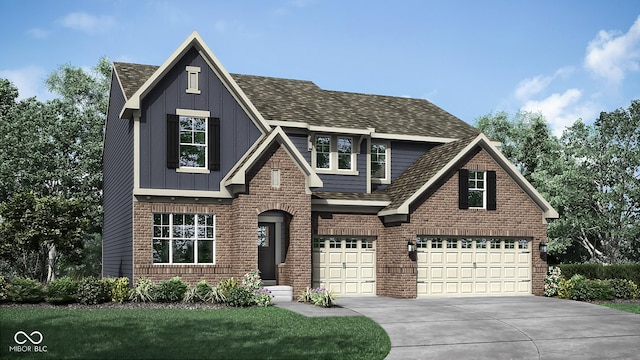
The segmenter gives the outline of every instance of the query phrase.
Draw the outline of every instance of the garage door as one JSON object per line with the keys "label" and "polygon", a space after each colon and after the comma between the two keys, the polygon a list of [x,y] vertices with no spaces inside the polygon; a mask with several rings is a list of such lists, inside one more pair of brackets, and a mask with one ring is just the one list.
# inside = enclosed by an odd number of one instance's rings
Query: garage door
{"label": "garage door", "polygon": [[375,257],[375,239],[370,238],[323,237],[313,238],[313,286],[326,288],[332,290],[337,295],[341,296],[358,295],[375,295]]}
{"label": "garage door", "polygon": [[417,289],[418,295],[436,296],[441,295],[449,296],[464,295],[512,295],[531,294],[531,239],[458,238],[432,237],[419,237],[417,243],[417,250],[418,280]]}

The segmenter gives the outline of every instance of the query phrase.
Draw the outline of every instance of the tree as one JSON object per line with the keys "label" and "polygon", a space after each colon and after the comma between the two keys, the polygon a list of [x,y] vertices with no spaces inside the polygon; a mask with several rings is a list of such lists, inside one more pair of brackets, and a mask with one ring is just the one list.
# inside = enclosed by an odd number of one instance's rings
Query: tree
{"label": "tree", "polygon": [[[2,137],[0,144],[0,203],[7,201],[16,194],[32,191],[39,197],[59,197],[63,199],[80,201],[86,205],[83,217],[89,224],[85,238],[89,241],[94,241],[97,234],[101,233],[102,199],[102,152],[103,128],[105,123],[110,75],[110,64],[106,58],[101,58],[91,73],[80,68],[67,65],[61,66],[47,78],[46,85],[59,97],[44,103],[32,98],[18,101],[18,90],[8,81],[0,78],[0,133]],[[69,256],[73,254],[58,251],[56,257],[56,246],[50,248],[54,265],[58,255]]]}
{"label": "tree", "polygon": [[593,125],[585,125],[580,119],[565,130],[560,140],[551,134],[542,116],[520,113],[512,120],[506,113],[485,115],[477,120],[477,126],[491,137],[503,143],[502,151],[559,213],[560,218],[551,222],[548,227],[549,248],[550,254],[558,256],[565,261],[594,261],[602,263],[615,263],[627,261],[640,261],[640,149],[640,101],[635,99],[627,110],[619,109],[610,113],[602,112]]}
{"label": "tree", "polygon": [[610,113],[602,112],[591,126],[579,121],[565,131],[562,138],[567,154],[575,160],[565,175],[557,179],[567,184],[564,204],[566,217],[573,238],[588,252],[591,259],[598,262],[610,264],[626,261],[640,261],[640,100],[634,100],[628,109],[618,109]]}
{"label": "tree", "polygon": [[83,234],[88,221],[83,216],[85,207],[80,200],[67,200],[60,196],[38,197],[34,192],[15,193],[11,198],[0,205],[0,255],[12,265],[18,275],[44,280],[44,274],[53,275],[57,259],[56,250],[66,254],[71,254],[75,250],[83,247]]}

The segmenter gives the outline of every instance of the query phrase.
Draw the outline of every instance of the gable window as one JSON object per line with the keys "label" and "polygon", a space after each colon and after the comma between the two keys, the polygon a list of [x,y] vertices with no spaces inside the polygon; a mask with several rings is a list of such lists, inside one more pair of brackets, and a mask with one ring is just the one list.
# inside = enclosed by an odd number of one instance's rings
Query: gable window
{"label": "gable window", "polygon": [[205,168],[207,161],[207,147],[206,118],[180,116],[179,120],[180,122],[179,165],[182,167],[186,167]]}
{"label": "gable window", "polygon": [[485,188],[486,183],[485,180],[485,171],[469,171],[468,200],[468,204],[470,208],[485,208],[485,195],[486,197]]}
{"label": "gable window", "polygon": [[370,152],[370,168],[372,181],[375,183],[384,183],[386,184],[390,183],[390,147],[388,142],[372,142]]}
{"label": "gable window", "polygon": [[354,144],[355,142],[353,137],[349,137],[333,135],[316,135],[314,143],[312,160],[314,168],[326,173],[353,174],[357,174],[356,170]]}
{"label": "gable window", "polygon": [[190,66],[186,66],[186,70],[188,74],[187,77],[187,86],[186,93],[195,94],[200,94],[201,92],[199,88],[199,74],[201,71],[201,67]]}
{"label": "gable window", "polygon": [[477,209],[496,210],[497,206],[496,201],[496,171],[485,171],[461,169],[459,172],[459,209]]}
{"label": "gable window", "polygon": [[220,164],[220,119],[211,117],[208,111],[177,109],[175,114],[167,114],[167,167],[180,172],[207,173],[211,170],[219,170]]}
{"label": "gable window", "polygon": [[215,247],[215,215],[209,214],[189,214],[155,213],[153,217],[153,238],[152,253],[153,263],[176,264],[213,264]]}

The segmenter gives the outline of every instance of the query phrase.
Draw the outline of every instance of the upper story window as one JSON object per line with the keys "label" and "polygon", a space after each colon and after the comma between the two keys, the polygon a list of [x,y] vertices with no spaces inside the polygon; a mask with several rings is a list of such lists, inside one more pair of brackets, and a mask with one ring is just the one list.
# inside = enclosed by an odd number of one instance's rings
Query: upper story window
{"label": "upper story window", "polygon": [[180,156],[179,161],[179,165],[183,167],[206,168],[207,160],[207,118],[180,116],[180,139],[179,150]]}
{"label": "upper story window", "polygon": [[189,214],[155,213],[153,217],[153,226],[152,253],[153,263],[178,264],[213,264],[215,251],[215,215],[209,214]]}
{"label": "upper story window", "polygon": [[211,117],[209,111],[180,109],[176,109],[176,114],[167,114],[167,167],[180,172],[207,173],[211,170],[219,170],[220,166],[220,119]]}
{"label": "upper story window", "polygon": [[485,188],[486,183],[485,178],[485,171],[469,171],[468,202],[470,208],[484,208],[486,195]]}
{"label": "upper story window", "polygon": [[371,173],[372,181],[376,183],[390,183],[390,147],[388,142],[374,142],[371,143],[370,155]]}
{"label": "upper story window", "polygon": [[346,174],[357,174],[355,163],[354,138],[334,135],[316,135],[314,143],[312,160],[314,168],[320,172]]}
{"label": "upper story window", "polygon": [[461,169],[459,172],[459,209],[477,209],[496,210],[497,206],[496,201],[496,171],[486,171]]}
{"label": "upper story window", "polygon": [[201,92],[199,88],[199,75],[201,71],[201,67],[190,66],[186,66],[186,70],[188,74],[187,77],[187,86],[186,93],[196,94],[200,94]]}

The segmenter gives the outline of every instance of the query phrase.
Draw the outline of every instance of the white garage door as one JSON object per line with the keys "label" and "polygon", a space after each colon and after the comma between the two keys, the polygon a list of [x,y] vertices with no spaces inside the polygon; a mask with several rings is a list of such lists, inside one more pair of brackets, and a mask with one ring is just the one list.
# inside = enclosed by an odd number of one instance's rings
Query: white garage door
{"label": "white garage door", "polygon": [[527,239],[458,238],[434,237],[419,237],[417,243],[417,250],[418,280],[417,289],[418,295],[436,296],[441,295],[447,296],[466,295],[512,295],[531,294],[531,241]]}
{"label": "white garage door", "polygon": [[321,237],[313,238],[313,287],[322,287],[333,290],[334,294],[342,296],[357,295],[375,295],[375,275],[376,271],[375,264],[375,240],[371,238],[322,237]]}

